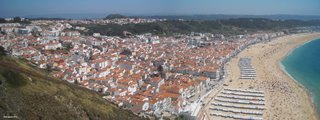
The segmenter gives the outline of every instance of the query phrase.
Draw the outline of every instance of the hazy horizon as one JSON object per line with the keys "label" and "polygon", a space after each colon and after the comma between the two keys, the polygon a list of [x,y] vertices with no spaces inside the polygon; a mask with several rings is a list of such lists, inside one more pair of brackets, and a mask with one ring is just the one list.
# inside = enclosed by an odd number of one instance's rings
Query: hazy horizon
{"label": "hazy horizon", "polygon": [[62,0],[49,1],[37,0],[0,0],[0,17],[29,16],[61,15],[87,14],[88,15],[106,15],[114,13],[129,15],[200,15],[215,15],[219,14],[230,15],[311,15],[316,16],[320,15],[320,0],[284,0],[280,1],[274,0],[265,0],[261,1],[253,0],[204,0],[200,1],[190,0],[141,0],[120,0],[116,1],[108,0],[104,1],[100,0],[70,0],[66,1]]}
{"label": "hazy horizon", "polygon": [[76,14],[61,14],[33,15],[19,16],[15,16],[3,17],[6,18],[20,17],[25,18],[52,18],[73,19],[101,19],[106,17],[111,14],[119,14],[124,15],[130,17],[154,18],[158,18],[163,19],[161,18],[172,19],[202,19],[207,20],[220,19],[241,18],[257,18],[278,19],[286,19],[307,20],[311,20],[320,19],[320,15],[308,15],[288,14],[280,14],[260,15],[255,15],[235,14],[135,14],[123,13],[125,14],[119,13],[110,13],[106,14],[102,13],[80,13]]}

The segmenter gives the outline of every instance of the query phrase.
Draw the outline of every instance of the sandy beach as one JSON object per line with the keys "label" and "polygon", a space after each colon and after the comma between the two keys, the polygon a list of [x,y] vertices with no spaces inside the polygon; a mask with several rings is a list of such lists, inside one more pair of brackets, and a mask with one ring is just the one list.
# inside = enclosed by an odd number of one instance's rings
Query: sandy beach
{"label": "sandy beach", "polygon": [[[266,43],[260,43],[249,47],[243,51],[229,62],[226,67],[228,72],[226,76],[225,87],[230,88],[258,90],[264,91],[265,97],[265,106],[266,108],[263,113],[263,119],[268,120],[315,120],[319,119],[313,104],[312,103],[311,97],[306,89],[294,80],[287,75],[282,69],[280,62],[287,54],[295,48],[302,44],[314,39],[320,38],[320,33],[306,33],[304,34],[298,34],[281,37]],[[256,70],[257,76],[255,80],[247,80],[239,79],[240,75],[240,70],[238,64],[239,59],[245,57],[252,58],[252,65]],[[206,106],[205,110],[207,114],[211,113],[210,109]],[[219,119],[209,115],[205,115],[210,119]]]}

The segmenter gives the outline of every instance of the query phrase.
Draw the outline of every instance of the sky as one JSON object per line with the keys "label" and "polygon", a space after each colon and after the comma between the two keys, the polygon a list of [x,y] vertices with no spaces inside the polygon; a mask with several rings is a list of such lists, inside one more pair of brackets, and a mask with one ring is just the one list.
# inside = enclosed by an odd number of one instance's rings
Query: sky
{"label": "sky", "polygon": [[206,14],[210,14],[255,15],[289,14],[300,15],[320,15],[320,0],[0,0],[0,17],[28,16],[33,15],[67,14],[105,14],[116,13],[130,15],[183,15]]}

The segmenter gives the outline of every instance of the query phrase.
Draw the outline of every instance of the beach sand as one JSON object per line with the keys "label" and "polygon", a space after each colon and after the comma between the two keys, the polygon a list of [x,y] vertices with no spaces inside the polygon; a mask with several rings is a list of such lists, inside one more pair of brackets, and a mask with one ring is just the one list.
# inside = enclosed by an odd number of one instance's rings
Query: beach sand
{"label": "beach sand", "polygon": [[[290,51],[308,41],[312,40],[316,38],[320,38],[320,33],[305,33],[301,34],[290,35],[278,38],[270,42],[265,43],[261,43],[253,45],[244,50],[238,55],[232,59],[227,65],[227,71],[229,72],[224,83],[227,84],[226,88],[237,88],[246,89],[261,90],[265,92],[265,98],[266,110],[264,110],[263,119],[268,120],[318,120],[317,114],[308,92],[305,88],[298,83],[286,74],[282,69],[280,62]],[[239,58],[243,57],[248,57],[252,59],[252,66],[256,69],[257,75],[256,80],[247,80],[239,79],[240,74],[240,70],[238,66]],[[212,113],[209,109],[205,108],[206,113]],[[216,119],[218,118],[213,118],[207,115],[211,119]]]}

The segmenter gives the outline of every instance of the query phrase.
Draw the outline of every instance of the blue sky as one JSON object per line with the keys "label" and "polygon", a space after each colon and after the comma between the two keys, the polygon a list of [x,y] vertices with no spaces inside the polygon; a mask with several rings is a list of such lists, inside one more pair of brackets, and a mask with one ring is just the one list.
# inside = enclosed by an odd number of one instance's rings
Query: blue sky
{"label": "blue sky", "polygon": [[117,13],[124,14],[147,15],[170,15],[207,14],[234,14],[259,15],[282,14],[311,15],[320,15],[320,0],[0,0],[0,17],[17,16],[37,15],[60,14],[80,14],[85,13],[104,14]]}

